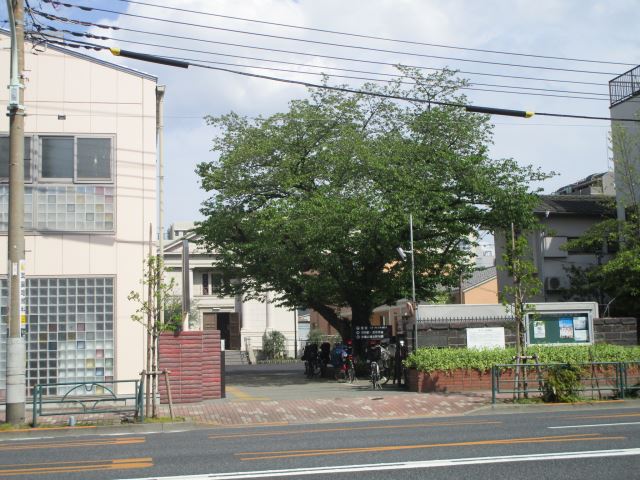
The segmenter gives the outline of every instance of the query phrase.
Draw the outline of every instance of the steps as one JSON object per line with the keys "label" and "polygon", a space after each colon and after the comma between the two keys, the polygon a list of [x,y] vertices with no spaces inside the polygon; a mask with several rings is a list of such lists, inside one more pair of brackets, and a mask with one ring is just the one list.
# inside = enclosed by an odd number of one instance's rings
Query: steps
{"label": "steps", "polygon": [[247,353],[243,351],[237,350],[224,350],[225,362],[225,366],[244,365],[249,365],[248,357]]}

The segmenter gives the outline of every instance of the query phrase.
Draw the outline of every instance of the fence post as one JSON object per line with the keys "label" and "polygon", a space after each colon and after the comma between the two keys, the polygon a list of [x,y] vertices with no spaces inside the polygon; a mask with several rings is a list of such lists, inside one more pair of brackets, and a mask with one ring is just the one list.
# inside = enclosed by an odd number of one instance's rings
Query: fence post
{"label": "fence post", "polygon": [[35,385],[33,389],[32,400],[32,427],[35,428],[37,427],[37,398],[39,387],[39,385]]}
{"label": "fence post", "polygon": [[620,362],[619,361],[617,370],[619,377],[620,398],[623,399],[625,398],[626,382],[626,364],[622,362]]}
{"label": "fence post", "polygon": [[491,369],[491,373],[492,377],[491,376],[492,382],[492,404],[495,405],[496,401],[497,375],[496,368],[498,368],[494,365]]}

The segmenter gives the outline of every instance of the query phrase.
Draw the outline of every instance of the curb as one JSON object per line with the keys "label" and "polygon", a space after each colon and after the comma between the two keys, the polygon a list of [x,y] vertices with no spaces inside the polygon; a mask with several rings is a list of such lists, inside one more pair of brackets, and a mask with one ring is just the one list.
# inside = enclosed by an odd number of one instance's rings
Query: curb
{"label": "curb", "polygon": [[123,435],[139,433],[141,434],[160,433],[166,432],[167,433],[201,429],[208,428],[204,425],[189,421],[177,422],[139,424],[116,425],[63,427],[44,427],[32,429],[14,430],[0,431],[0,444],[4,441],[39,438],[89,436],[110,434],[111,435]]}

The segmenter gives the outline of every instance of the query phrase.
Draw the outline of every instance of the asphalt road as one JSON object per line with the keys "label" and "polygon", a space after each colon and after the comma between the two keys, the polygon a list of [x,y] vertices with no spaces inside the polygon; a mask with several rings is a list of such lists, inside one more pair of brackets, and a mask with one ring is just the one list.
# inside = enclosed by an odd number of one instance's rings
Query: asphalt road
{"label": "asphalt road", "polygon": [[43,437],[37,439],[0,441],[0,478],[92,479],[159,478],[165,477],[214,479],[233,478],[315,478],[325,479],[348,478],[386,479],[404,478],[457,479],[463,478],[574,479],[640,478],[640,407],[586,409],[576,408],[560,411],[553,407],[538,408],[526,413],[477,415],[460,417],[312,425],[279,425],[256,427],[201,429],[171,433],[86,436],[53,436],[56,431],[43,431]]}

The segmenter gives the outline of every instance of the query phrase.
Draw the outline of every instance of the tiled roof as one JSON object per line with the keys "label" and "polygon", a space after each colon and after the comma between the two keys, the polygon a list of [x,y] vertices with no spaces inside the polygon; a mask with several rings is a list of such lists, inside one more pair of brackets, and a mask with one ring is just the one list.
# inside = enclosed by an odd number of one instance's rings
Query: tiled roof
{"label": "tiled roof", "polygon": [[534,209],[534,213],[541,214],[551,213],[555,214],[572,215],[578,215],[604,217],[611,217],[615,216],[614,198],[610,196],[600,195],[541,195],[539,205]]}
{"label": "tiled roof", "polygon": [[474,271],[471,277],[467,279],[462,282],[462,286],[463,290],[467,290],[481,284],[486,282],[496,277],[497,273],[496,266]]}

